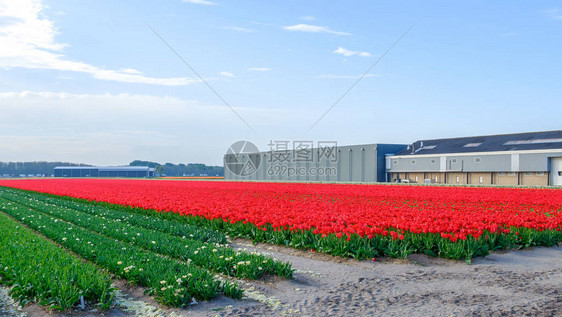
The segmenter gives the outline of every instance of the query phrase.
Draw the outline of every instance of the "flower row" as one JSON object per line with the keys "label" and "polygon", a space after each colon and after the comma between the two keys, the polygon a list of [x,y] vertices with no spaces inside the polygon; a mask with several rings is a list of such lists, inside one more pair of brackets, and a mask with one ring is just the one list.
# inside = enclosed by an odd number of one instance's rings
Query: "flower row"
{"label": "flower row", "polygon": [[112,301],[114,289],[111,285],[112,280],[108,273],[100,270],[93,264],[84,262],[53,243],[29,230],[6,215],[0,212],[0,275],[0,283],[12,286],[10,293],[23,307],[28,302],[33,301],[52,310],[66,310],[79,303],[81,298],[87,303],[91,303],[103,309],[108,309]]}

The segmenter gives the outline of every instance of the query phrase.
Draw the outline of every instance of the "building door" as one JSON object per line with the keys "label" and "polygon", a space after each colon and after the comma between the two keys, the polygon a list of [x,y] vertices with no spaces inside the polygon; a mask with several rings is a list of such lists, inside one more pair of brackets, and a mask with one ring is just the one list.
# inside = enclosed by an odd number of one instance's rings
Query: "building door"
{"label": "building door", "polygon": [[551,185],[560,186],[562,186],[562,157],[555,157],[551,158]]}

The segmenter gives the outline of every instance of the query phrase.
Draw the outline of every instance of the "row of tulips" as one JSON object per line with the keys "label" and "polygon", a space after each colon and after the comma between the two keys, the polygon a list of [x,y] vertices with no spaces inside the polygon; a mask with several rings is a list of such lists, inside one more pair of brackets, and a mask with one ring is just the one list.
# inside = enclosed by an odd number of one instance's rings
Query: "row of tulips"
{"label": "row of tulips", "polygon": [[114,289],[111,285],[112,279],[108,273],[99,269],[93,264],[84,262],[53,243],[35,233],[4,214],[0,212],[0,284],[10,286],[10,295],[16,299],[23,307],[29,302],[34,302],[51,310],[67,310],[79,303],[83,300],[84,304],[93,304],[102,309],[108,309],[112,302]]}
{"label": "row of tulips", "polygon": [[154,295],[156,300],[165,305],[181,307],[188,305],[193,298],[206,300],[217,297],[221,291],[226,295],[235,298],[241,298],[242,290],[230,282],[221,282],[215,279],[213,274],[202,268],[161,255],[107,236],[89,230],[4,198],[0,196],[0,210],[84,258],[106,269],[119,277],[126,279],[134,284],[147,287],[150,294]]}
{"label": "row of tulips", "polygon": [[[115,239],[144,248],[153,252],[169,256],[225,275],[244,278],[257,279],[267,274],[291,278],[293,273],[290,263],[280,262],[259,254],[236,251],[226,245],[206,243],[184,236],[180,237],[155,230],[151,230],[135,226],[122,221],[109,218],[94,212],[98,208],[90,209],[94,213],[86,213],[63,206],[69,201],[59,198],[57,202],[51,197],[48,203],[41,200],[44,195],[11,190],[2,191],[1,197],[57,218]],[[135,214],[131,215],[128,219],[134,218]]]}
{"label": "row of tulips", "polygon": [[[40,194],[35,192],[27,192],[27,195],[42,202],[76,210],[88,214],[132,225],[133,226],[161,232],[180,237],[187,237],[193,240],[198,240],[204,242],[223,244],[227,243],[226,236],[221,232],[204,227],[192,225],[155,217],[153,213],[144,214],[140,213],[131,213],[130,208],[120,205],[115,205],[103,206],[99,204],[95,206],[91,204],[86,203],[82,200],[73,200],[67,199],[63,200],[58,196]],[[13,195],[19,192],[12,191]]]}

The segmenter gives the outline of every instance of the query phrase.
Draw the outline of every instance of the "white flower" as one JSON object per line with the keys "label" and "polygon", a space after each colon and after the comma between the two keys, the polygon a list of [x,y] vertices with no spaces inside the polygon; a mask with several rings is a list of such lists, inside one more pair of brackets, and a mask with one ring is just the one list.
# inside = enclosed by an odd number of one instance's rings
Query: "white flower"
{"label": "white flower", "polygon": [[117,265],[121,265],[122,263],[123,262],[119,261],[118,260]]}
{"label": "white flower", "polygon": [[163,280],[159,283],[163,285],[164,284],[166,284],[166,282],[167,281]]}

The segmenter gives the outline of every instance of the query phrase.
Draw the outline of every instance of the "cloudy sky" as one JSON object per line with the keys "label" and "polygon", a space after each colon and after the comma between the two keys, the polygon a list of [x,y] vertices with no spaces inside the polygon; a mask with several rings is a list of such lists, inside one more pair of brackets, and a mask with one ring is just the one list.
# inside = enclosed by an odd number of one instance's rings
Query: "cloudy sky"
{"label": "cloudy sky", "polygon": [[[562,4],[551,1],[452,1],[244,1],[200,0],[132,1],[82,0],[0,0],[0,161],[54,160],[110,165],[126,164],[136,159],[178,163],[197,162],[222,165],[222,156],[232,142],[243,139],[253,141],[261,150],[268,150],[270,141],[336,141],[340,144],[380,143],[406,143],[421,139],[561,129],[562,107]],[[323,117],[321,116],[384,54],[384,58]],[[192,68],[187,66],[150,28],[154,29]],[[415,26],[385,55],[388,49],[411,27]]]}

